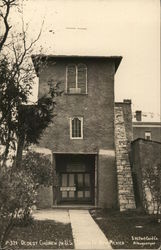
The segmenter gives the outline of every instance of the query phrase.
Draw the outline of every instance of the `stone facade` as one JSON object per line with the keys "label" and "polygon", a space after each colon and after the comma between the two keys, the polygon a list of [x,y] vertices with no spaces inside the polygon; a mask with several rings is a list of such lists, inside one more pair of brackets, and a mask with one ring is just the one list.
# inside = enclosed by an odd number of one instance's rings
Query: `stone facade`
{"label": "stone facade", "polygon": [[[123,109],[122,104],[120,108],[118,104],[115,108],[115,139],[116,157],[117,177],[118,195],[118,199],[120,211],[122,211],[130,209],[134,209],[136,208],[135,204],[135,200],[133,187],[133,183],[131,169],[129,157],[129,141],[127,138],[128,133],[130,135],[126,129],[127,126],[125,124]],[[130,136],[129,137],[131,140]]]}
{"label": "stone facade", "polygon": [[124,99],[123,102],[115,102],[115,107],[121,107],[123,112],[123,116],[125,128],[126,136],[129,148],[130,150],[130,146],[132,139],[133,141],[133,136],[132,119],[132,115],[131,104],[131,100],[129,99]]}

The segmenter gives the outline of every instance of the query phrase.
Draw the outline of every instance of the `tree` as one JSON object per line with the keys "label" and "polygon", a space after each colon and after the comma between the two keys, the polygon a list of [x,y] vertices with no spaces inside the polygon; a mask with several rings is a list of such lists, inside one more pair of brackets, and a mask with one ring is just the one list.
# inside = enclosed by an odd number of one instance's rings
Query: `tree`
{"label": "tree", "polygon": [[13,6],[17,6],[18,5],[17,0],[1,0],[0,3],[0,15],[1,19],[0,20],[3,26],[2,33],[1,35],[0,33],[0,53],[2,49],[5,44],[6,41],[8,36],[9,30],[10,30],[12,26],[9,25],[9,23],[8,19],[11,9]]}
{"label": "tree", "polygon": [[[22,152],[25,142],[30,143],[35,143],[38,139],[45,128],[52,121],[55,104],[54,97],[61,94],[58,89],[59,83],[54,84],[50,81],[50,90],[47,96],[41,97],[37,102],[32,105],[28,105],[28,98],[31,94],[33,85],[36,77],[35,70],[31,61],[31,56],[34,45],[38,40],[41,34],[42,29],[34,40],[30,42],[28,40],[24,22],[22,17],[22,29],[18,34],[14,35],[12,33],[12,41],[7,45],[5,47],[4,53],[0,57],[0,143],[5,146],[3,157],[3,165],[5,165],[11,150],[15,152],[17,151],[17,155],[15,155],[15,166],[19,167],[22,157]],[[6,9],[7,14],[2,15],[4,23],[8,22],[8,14],[11,7],[18,3],[14,0],[2,0],[3,4],[2,7]],[[6,30],[4,33],[5,39],[1,38],[1,48],[5,46],[4,41],[6,41],[6,34],[8,34],[8,30],[9,24],[5,24]],[[45,63],[40,57],[36,62],[37,66],[41,66],[45,67]]]}
{"label": "tree", "polygon": [[[0,23],[4,24],[3,34],[0,35],[0,145],[4,146],[3,154],[1,154],[0,163],[0,209],[1,247],[2,249],[9,234],[15,225],[17,220],[26,218],[26,215],[30,215],[30,210],[35,201],[35,193],[36,187],[33,179],[33,175],[21,168],[22,160],[22,153],[24,148],[30,144],[38,141],[42,133],[52,120],[55,103],[54,97],[61,94],[59,90],[59,83],[53,84],[53,81],[51,81],[48,95],[42,97],[35,103],[28,105],[28,99],[31,93],[36,76],[31,59],[32,50],[35,44],[38,40],[41,34],[41,30],[35,39],[28,41],[25,26],[22,18],[22,30],[15,34],[11,34],[11,26],[8,21],[11,8],[18,5],[17,0],[0,0]],[[42,64],[41,59],[37,61],[38,66]],[[7,39],[10,31],[11,39]],[[8,159],[11,159],[9,166],[8,163]]]}

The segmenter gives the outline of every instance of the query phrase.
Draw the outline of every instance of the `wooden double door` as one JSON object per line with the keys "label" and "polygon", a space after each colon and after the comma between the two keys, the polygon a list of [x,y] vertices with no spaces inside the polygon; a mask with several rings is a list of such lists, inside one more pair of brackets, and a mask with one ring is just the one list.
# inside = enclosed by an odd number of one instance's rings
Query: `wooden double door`
{"label": "wooden double door", "polygon": [[91,174],[87,172],[83,173],[75,173],[71,172],[73,173],[61,173],[60,176],[60,191],[61,201],[75,203],[87,203],[92,202],[92,178]]}

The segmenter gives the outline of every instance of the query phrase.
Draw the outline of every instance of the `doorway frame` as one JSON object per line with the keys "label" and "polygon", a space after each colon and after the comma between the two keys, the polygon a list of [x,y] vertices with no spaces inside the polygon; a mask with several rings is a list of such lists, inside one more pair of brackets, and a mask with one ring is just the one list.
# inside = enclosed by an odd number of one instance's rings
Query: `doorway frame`
{"label": "doorway frame", "polygon": [[[54,189],[55,191],[53,197],[53,202],[54,206],[65,205],[79,205],[77,204],[84,205],[93,205],[96,207],[97,207],[98,201],[98,154],[94,153],[59,153],[55,152],[53,155],[54,161],[56,178],[54,179],[58,180],[56,182],[56,189],[54,184]],[[91,201],[88,201],[84,202],[78,201],[72,202],[72,200],[70,201],[64,201],[62,202],[60,198],[60,175],[63,171],[61,172],[59,168],[58,159],[58,158],[65,157],[72,158],[72,156],[77,157],[78,155],[78,157],[82,156],[85,159],[87,159],[91,157],[93,160],[93,176],[90,178],[93,178],[92,194],[92,198]],[[64,173],[70,173],[68,172],[64,171],[66,172]],[[77,171],[76,173],[78,173]]]}

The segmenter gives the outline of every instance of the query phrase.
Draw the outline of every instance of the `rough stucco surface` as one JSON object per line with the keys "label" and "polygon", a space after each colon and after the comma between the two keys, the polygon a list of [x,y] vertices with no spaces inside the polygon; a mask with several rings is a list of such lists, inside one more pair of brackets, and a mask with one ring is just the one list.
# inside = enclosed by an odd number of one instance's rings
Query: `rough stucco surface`
{"label": "rough stucco surface", "polygon": [[102,154],[98,156],[99,161],[98,178],[98,205],[99,207],[108,208],[116,208],[117,206],[117,185],[116,172],[115,157],[113,154],[109,155],[102,155]]}
{"label": "rough stucco surface", "polygon": [[[64,92],[62,96],[57,98],[56,101],[57,105],[55,110],[56,116],[53,121],[53,122],[45,131],[39,143],[39,146],[48,148],[55,154],[60,153],[71,154],[69,153],[84,154],[90,154],[90,153],[98,155],[97,167],[98,185],[95,182],[95,187],[98,191],[96,197],[98,194],[98,202],[96,205],[103,207],[117,207],[117,195],[116,172],[115,165],[114,142],[114,82],[115,66],[113,61],[106,59],[107,60],[89,59],[87,60],[82,58],[73,60],[67,59],[63,59],[59,59],[55,62],[49,61],[46,68],[40,71],[39,76],[39,97],[48,93],[49,88],[48,85],[48,81],[52,79],[55,81],[61,81],[60,87]],[[65,94],[66,82],[66,65],[69,63],[85,63],[87,66],[87,86],[88,94]],[[78,139],[70,140],[70,118],[76,116],[83,117],[83,139]],[[54,184],[54,204],[57,204],[57,191],[58,187],[56,185],[57,182],[55,177]],[[99,156],[99,150],[104,150],[110,152],[108,156],[102,152]]]}
{"label": "rough stucco surface", "polygon": [[[97,153],[100,148],[110,149],[114,149],[114,63],[110,61],[97,61],[96,59],[84,61],[79,59],[74,63],[84,63],[87,65],[88,73],[87,79],[88,83],[88,94],[65,94],[66,74],[66,66],[69,62],[65,60],[59,60],[54,64],[49,63],[45,70],[40,72],[39,93],[39,97],[48,92],[48,86],[47,81],[53,78],[56,81],[61,81],[61,87],[64,92],[64,94],[56,99],[57,105],[55,111],[57,115],[54,119],[52,124],[45,131],[40,141],[40,146],[46,147],[50,148],[53,152],[95,152]],[[77,140],[79,139],[70,140],[70,117],[78,116],[83,117],[83,139]]]}

